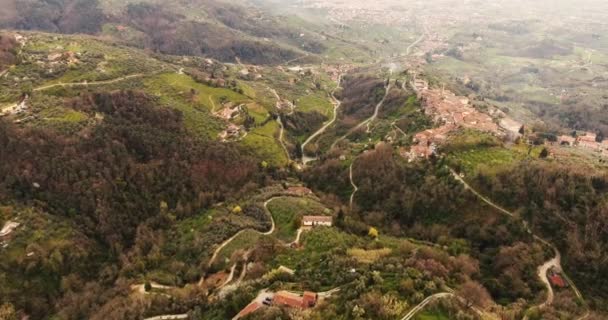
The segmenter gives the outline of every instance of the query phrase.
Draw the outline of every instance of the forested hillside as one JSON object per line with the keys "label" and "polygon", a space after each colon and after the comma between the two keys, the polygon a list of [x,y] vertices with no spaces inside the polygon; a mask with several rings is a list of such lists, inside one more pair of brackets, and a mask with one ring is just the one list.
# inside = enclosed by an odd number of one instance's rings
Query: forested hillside
{"label": "forested hillside", "polygon": [[506,206],[518,210],[524,218],[554,242],[564,253],[564,261],[577,281],[584,284],[583,290],[596,307],[604,309],[607,297],[604,292],[608,285],[601,275],[608,271],[608,264],[605,258],[605,253],[608,247],[608,178],[604,173],[589,174],[587,170],[557,165],[529,164],[518,164],[497,171],[489,170],[480,172],[475,178],[476,184],[495,199]]}
{"label": "forested hillside", "polygon": [[[300,32],[278,21],[269,21],[259,22],[250,8],[209,0],[202,0],[191,4],[197,10],[205,13],[206,18],[187,16],[180,6],[170,6],[157,4],[153,2],[125,3],[110,12],[103,12],[104,3],[97,0],[63,0],[59,1],[37,0],[18,1],[14,0],[5,0],[2,5],[7,9],[5,14],[0,17],[0,27],[66,33],[85,33],[95,35],[103,34],[130,45],[146,48],[167,54],[208,56],[224,61],[236,62],[237,58],[246,63],[271,64],[290,60],[302,56],[305,52],[320,53],[326,48],[320,43],[309,38],[303,43],[298,39]],[[277,41],[263,41],[270,38]]]}

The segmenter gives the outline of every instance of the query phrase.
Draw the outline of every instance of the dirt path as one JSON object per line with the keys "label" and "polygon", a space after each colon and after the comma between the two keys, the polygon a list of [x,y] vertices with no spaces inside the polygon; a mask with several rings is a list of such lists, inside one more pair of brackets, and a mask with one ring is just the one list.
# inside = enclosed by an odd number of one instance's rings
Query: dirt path
{"label": "dirt path", "polygon": [[426,35],[424,34],[423,34],[414,42],[407,47],[406,52],[406,56],[409,56],[412,49],[417,45],[424,39]]}
{"label": "dirt path", "polygon": [[144,74],[137,73],[139,74],[134,74],[121,77],[112,80],[98,81],[93,81],[89,82],[85,81],[84,82],[64,83],[59,83],[38,87],[33,89],[33,91],[41,91],[49,89],[56,87],[64,87],[87,86],[91,86],[111,84],[134,78],[143,77]]}
{"label": "dirt path", "polygon": [[[230,243],[241,234],[246,231],[251,229],[247,228],[239,231],[234,235],[225,241],[217,248],[215,250],[209,262],[208,263],[208,267],[211,267],[217,258],[222,249],[226,247]],[[270,212],[267,207],[269,203],[281,197],[273,197],[264,202],[264,207],[266,212],[270,219],[272,224],[270,230],[266,232],[262,232],[256,231],[261,235],[271,235],[275,230],[275,223],[271,213]],[[202,278],[201,281],[205,281]]]}
{"label": "dirt path", "polygon": [[215,113],[216,111],[216,105],[213,99],[213,97],[211,94],[208,98],[209,102],[211,103],[212,109],[212,113]]}
{"label": "dirt path", "polygon": [[280,116],[277,117],[277,122],[280,128],[279,137],[279,142],[285,153],[288,160],[291,161],[291,156],[286,145],[284,141],[284,133],[285,129]]}
{"label": "dirt path", "polygon": [[336,144],[341,141],[345,139],[351,134],[364,126],[368,125],[368,132],[370,131],[369,126],[370,123],[374,121],[377,117],[380,109],[384,103],[391,89],[391,85],[390,84],[385,87],[385,94],[381,101],[375,106],[374,112],[372,116],[360,123],[355,127],[351,129],[344,135],[332,143],[331,148],[335,147]]}
{"label": "dirt path", "polygon": [[297,231],[296,237],[294,241],[293,242],[288,244],[287,246],[295,245],[299,245],[300,240],[301,236],[304,231],[304,229],[303,228],[299,228]]}
{"label": "dirt path", "polygon": [[164,315],[147,318],[143,319],[146,320],[171,320],[186,319],[190,316],[187,314],[177,314],[175,315]]}
{"label": "dirt path", "polygon": [[[547,289],[547,297],[545,301],[537,307],[541,309],[552,304],[554,299],[554,292],[546,273],[552,268],[553,268],[565,275],[566,280],[578,298],[584,303],[584,298],[576,286],[565,273],[561,265],[561,253],[554,245],[537,235],[533,233],[529,227],[527,222],[523,220],[523,225],[527,232],[533,235],[534,239],[551,248],[555,253],[555,257],[546,262],[542,265],[538,267],[537,272],[538,276],[545,285]],[[454,170],[450,169],[456,180],[463,184],[464,187],[475,195],[484,202],[502,213],[514,218],[516,217],[516,215],[496,204],[489,199],[482,195],[468,184],[461,176],[457,174]],[[588,311],[581,317],[577,320],[582,320],[590,316]],[[524,316],[524,320],[528,319]]]}
{"label": "dirt path", "polygon": [[231,268],[230,274],[229,275],[222,285],[219,286],[218,289],[222,289],[223,288],[234,279],[234,276],[236,271],[237,263],[235,263]]}
{"label": "dirt path", "polygon": [[285,62],[285,63],[283,64],[288,65],[292,63],[308,57],[311,55],[308,53],[307,53],[301,56],[290,60]]}
{"label": "dirt path", "polygon": [[438,293],[430,296],[425,299],[406,314],[401,320],[408,320],[412,319],[415,315],[423,309],[430,303],[435,300],[454,296],[454,294],[446,292],[442,292],[444,293]]}
{"label": "dirt path", "polygon": [[341,101],[335,97],[335,91],[341,86],[342,75],[339,75],[338,82],[336,88],[332,91],[330,95],[332,102],[334,106],[334,110],[332,119],[328,122],[321,128],[307,139],[301,146],[302,159],[302,163],[305,165],[317,159],[316,157],[309,157],[305,155],[305,147],[311,142],[328,129],[337,119],[337,114],[339,109],[341,105]]}
{"label": "dirt path", "polygon": [[[150,283],[152,289],[168,290],[172,289],[176,289],[176,287],[167,286],[163,285],[153,282]],[[145,294],[147,293],[145,289],[145,284],[142,284],[138,285],[132,285],[131,287],[132,291],[139,292],[137,293]]]}
{"label": "dirt path", "polygon": [[354,183],[353,176],[353,167],[355,160],[356,162],[356,157],[351,164],[349,168],[349,174],[350,182],[354,189],[352,193],[351,194],[349,202],[351,211],[352,211],[354,201],[354,197],[355,195],[358,191],[358,186]]}

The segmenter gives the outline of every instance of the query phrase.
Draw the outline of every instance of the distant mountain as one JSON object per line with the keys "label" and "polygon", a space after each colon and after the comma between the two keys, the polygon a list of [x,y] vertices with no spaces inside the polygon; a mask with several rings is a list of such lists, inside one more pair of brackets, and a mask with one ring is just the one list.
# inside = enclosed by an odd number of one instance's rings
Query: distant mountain
{"label": "distant mountain", "polygon": [[266,16],[254,8],[210,0],[180,1],[174,4],[158,4],[153,1],[145,1],[137,3],[126,3],[122,6],[98,0],[28,0],[24,1],[10,0],[2,0],[2,6],[6,9],[0,17],[0,27],[27,30],[39,30],[65,34],[82,33],[108,36],[131,45],[173,55],[196,55],[212,57],[226,62],[236,62],[238,57],[243,63],[266,64],[274,64],[294,59],[304,55],[322,53],[326,48],[322,43],[312,38],[302,38],[299,28],[292,27],[272,16]]}

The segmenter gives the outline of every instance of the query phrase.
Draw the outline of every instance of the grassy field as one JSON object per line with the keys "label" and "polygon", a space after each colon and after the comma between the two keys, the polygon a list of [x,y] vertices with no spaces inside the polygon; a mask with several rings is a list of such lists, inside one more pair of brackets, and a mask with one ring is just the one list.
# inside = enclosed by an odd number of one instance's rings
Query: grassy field
{"label": "grassy field", "polygon": [[172,107],[179,110],[183,113],[186,127],[193,132],[196,136],[209,139],[215,139],[224,126],[224,124],[221,120],[214,117],[211,113],[214,104],[220,106],[220,99],[235,102],[237,103],[247,101],[246,97],[227,89],[213,88],[195,82],[190,76],[173,73],[167,73],[155,76],[148,79],[144,80],[144,86],[146,91],[159,97],[162,104]]}
{"label": "grassy field", "polygon": [[448,315],[440,311],[421,311],[421,312],[413,318],[416,320],[451,320],[448,316]]}
{"label": "grassy field", "polygon": [[239,250],[248,250],[253,248],[253,247],[258,241],[262,236],[259,232],[252,230],[245,230],[231,242],[222,249],[219,253],[217,257],[216,264],[223,266],[226,266],[226,261],[230,259],[235,252]]}
{"label": "grassy field", "polygon": [[276,199],[268,204],[268,208],[274,218],[277,230],[276,230],[274,235],[278,238],[286,242],[290,242],[294,240],[298,229],[300,225],[300,218],[305,215],[324,215],[328,213],[328,209],[320,203],[311,199],[301,198],[290,198],[286,197]]}
{"label": "grassy field", "polygon": [[535,146],[531,147],[526,144],[514,144],[507,147],[497,138],[489,134],[473,130],[464,130],[451,136],[447,145],[443,147],[450,162],[459,164],[466,174],[472,174],[482,167],[489,168],[496,168],[514,163],[526,159],[538,159],[543,146]]}
{"label": "grassy field", "polygon": [[278,124],[274,121],[270,121],[263,126],[254,128],[244,139],[242,139],[240,143],[249,148],[261,159],[274,166],[285,166],[288,162],[287,155],[275,137],[278,134],[279,128]]}
{"label": "grassy field", "polygon": [[[63,36],[43,34],[36,34],[28,36],[28,41],[23,51],[29,55],[32,59],[43,60],[50,54],[62,54],[68,52],[76,54],[76,62],[48,83],[61,83],[106,80],[137,73],[152,73],[171,68],[162,62],[153,58],[142,51],[126,47],[113,46],[86,36]],[[26,63],[19,66],[19,68],[31,68],[32,66]]]}
{"label": "grassy field", "polygon": [[329,118],[331,118],[333,111],[333,107],[332,103],[328,99],[328,97],[321,92],[317,92],[317,93],[305,96],[297,100],[297,110],[299,111],[308,113],[309,112],[316,111],[320,113]]}

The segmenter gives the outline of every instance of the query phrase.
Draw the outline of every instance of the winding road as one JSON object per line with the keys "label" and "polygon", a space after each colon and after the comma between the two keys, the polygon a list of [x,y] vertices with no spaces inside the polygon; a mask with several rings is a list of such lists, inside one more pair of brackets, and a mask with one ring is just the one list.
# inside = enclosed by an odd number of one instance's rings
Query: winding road
{"label": "winding road", "polygon": [[430,296],[425,299],[406,314],[401,320],[408,320],[412,319],[415,315],[423,309],[430,303],[438,299],[449,298],[447,297],[452,297],[455,295],[452,293],[444,292],[442,293],[438,293]]}
{"label": "winding road", "polygon": [[[534,237],[534,239],[549,247],[554,251],[555,255],[554,257],[538,267],[537,273],[540,279],[545,285],[547,289],[547,297],[545,301],[537,307],[541,309],[545,308],[553,303],[555,294],[547,276],[548,271],[553,268],[565,275],[565,278],[577,297],[584,303],[584,298],[576,286],[565,273],[561,265],[561,253],[553,244],[533,233],[528,224],[525,220],[522,222],[526,231]],[[449,168],[455,179],[461,183],[465,188],[471,192],[485,203],[510,217],[516,218],[516,215],[500,206],[481,194],[473,188],[459,175],[453,170],[453,169]],[[584,315],[576,319],[578,320],[584,320],[591,314],[587,311]],[[524,316],[524,320],[528,319]]]}
{"label": "winding road", "polygon": [[406,56],[409,56],[411,51],[411,49],[417,45],[425,38],[426,34],[423,34],[414,42],[407,47],[406,52]]}
{"label": "winding road", "polygon": [[354,183],[353,176],[353,167],[355,160],[356,162],[356,157],[351,164],[349,168],[349,174],[350,182],[354,189],[352,193],[351,194],[349,202],[351,211],[352,211],[354,201],[354,197],[355,195],[358,191],[358,186]]}
{"label": "winding road", "polygon": [[284,141],[284,133],[285,129],[280,116],[277,117],[277,122],[280,128],[279,137],[279,142],[284,151],[286,155],[287,159],[291,161],[291,157],[287,147]]}
{"label": "winding road", "polygon": [[[381,101],[375,106],[374,112],[372,116],[359,124],[355,127],[351,129],[344,135],[332,143],[331,148],[335,147],[336,144],[341,141],[347,138],[348,136],[362,127],[366,125],[368,125],[372,122],[377,118],[380,109],[384,103],[391,89],[391,84],[389,83],[385,88],[385,94]],[[368,132],[370,131],[368,126]]]}
{"label": "winding road", "polygon": [[341,101],[335,97],[335,93],[338,88],[340,88],[342,79],[342,74],[338,78],[338,82],[336,88],[331,92],[330,96],[332,100],[334,107],[334,111],[332,120],[328,122],[321,128],[307,139],[301,146],[302,160],[302,164],[306,165],[310,162],[314,161],[318,158],[314,157],[309,157],[305,155],[305,147],[311,142],[324,132],[337,120],[338,111],[341,105]]}
{"label": "winding road", "polygon": [[[214,263],[222,249],[225,247],[241,234],[247,230],[254,230],[252,229],[247,228],[241,230],[231,237],[223,242],[214,252],[207,266],[211,267]],[[277,197],[273,197],[269,199],[264,202],[264,207],[266,212],[270,219],[272,224],[270,230],[266,232],[260,232],[256,230],[255,231],[264,236],[267,235],[271,235],[275,230],[275,222],[270,212],[267,207],[269,203],[283,196],[279,196]],[[204,280],[204,276],[199,283],[200,286]]]}

